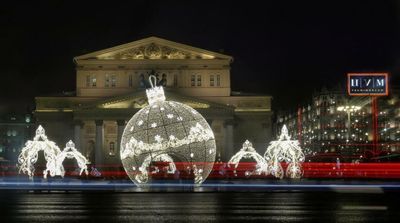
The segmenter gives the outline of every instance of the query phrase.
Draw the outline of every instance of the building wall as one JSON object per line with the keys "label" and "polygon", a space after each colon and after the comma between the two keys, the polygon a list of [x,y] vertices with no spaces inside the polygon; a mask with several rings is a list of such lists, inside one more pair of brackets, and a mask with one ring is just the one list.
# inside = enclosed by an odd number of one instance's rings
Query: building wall
{"label": "building wall", "polygon": [[271,118],[271,114],[265,114],[267,113],[260,114],[256,114],[246,113],[242,114],[236,115],[234,133],[234,147],[237,152],[241,147],[242,149],[242,144],[247,140],[251,141],[253,145],[257,152],[263,155],[267,147],[267,146],[271,139],[271,125],[272,127]]}
{"label": "building wall", "polygon": [[[100,65],[96,67],[92,66],[83,66],[77,70],[77,97],[105,97],[125,94],[147,87],[140,84],[144,76],[145,85],[149,86],[148,79],[149,74],[153,71],[157,74],[160,80],[165,73],[166,76],[166,87],[173,88],[178,92],[190,96],[230,96],[230,72],[229,68],[225,68],[221,65],[213,68],[183,67],[172,69],[167,69],[162,66],[158,65],[146,69],[133,67],[124,67],[120,69],[118,65],[105,67]],[[115,77],[115,85],[110,81]],[[93,80],[96,80],[94,87]],[[201,81],[199,81],[198,77],[201,77]],[[194,81],[191,79],[194,75]],[[213,82],[215,86],[211,86]]]}

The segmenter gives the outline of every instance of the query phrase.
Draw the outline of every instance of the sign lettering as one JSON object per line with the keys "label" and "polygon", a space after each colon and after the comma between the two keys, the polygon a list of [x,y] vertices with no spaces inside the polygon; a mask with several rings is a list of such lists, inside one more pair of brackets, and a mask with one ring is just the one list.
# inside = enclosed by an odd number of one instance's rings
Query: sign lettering
{"label": "sign lettering", "polygon": [[388,95],[388,73],[348,73],[348,91],[349,95],[354,96],[383,96]]}

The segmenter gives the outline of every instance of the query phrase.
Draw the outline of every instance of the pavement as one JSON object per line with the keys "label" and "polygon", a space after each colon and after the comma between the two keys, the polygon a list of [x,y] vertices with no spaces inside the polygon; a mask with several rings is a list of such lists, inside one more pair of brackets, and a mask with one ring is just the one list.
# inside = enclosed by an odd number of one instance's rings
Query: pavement
{"label": "pavement", "polygon": [[349,193],[341,193],[329,191],[265,192],[206,192],[202,193],[184,192],[123,193],[98,191],[52,193],[42,192],[24,192],[13,190],[0,190],[0,202],[1,222],[101,222],[269,222],[397,222],[400,217],[400,209],[398,202],[400,193],[396,192],[368,193],[353,192]]}

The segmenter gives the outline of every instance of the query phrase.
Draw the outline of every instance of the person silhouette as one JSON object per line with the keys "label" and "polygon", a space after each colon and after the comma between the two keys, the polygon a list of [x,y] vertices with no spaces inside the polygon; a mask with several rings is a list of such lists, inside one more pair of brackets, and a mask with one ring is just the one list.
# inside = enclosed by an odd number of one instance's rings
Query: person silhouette
{"label": "person silhouette", "polygon": [[167,83],[167,81],[166,74],[164,73],[162,74],[162,78],[158,83],[158,85],[161,86],[166,87]]}

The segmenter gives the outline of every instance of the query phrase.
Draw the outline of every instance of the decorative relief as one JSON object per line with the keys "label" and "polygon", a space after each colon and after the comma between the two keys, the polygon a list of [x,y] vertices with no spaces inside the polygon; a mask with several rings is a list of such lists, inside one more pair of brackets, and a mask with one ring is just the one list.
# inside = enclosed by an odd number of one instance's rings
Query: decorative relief
{"label": "decorative relief", "polygon": [[170,59],[178,59],[197,58],[197,56],[187,52],[182,51],[166,46],[161,46],[157,44],[153,43],[150,44],[146,45],[120,52],[114,55],[115,60],[116,59],[163,59],[161,58]]}
{"label": "decorative relief", "polygon": [[139,48],[135,48],[124,51],[117,54],[115,56],[116,59],[145,59],[144,50],[145,52],[145,47],[137,47]]}
{"label": "decorative relief", "polygon": [[117,134],[117,130],[116,126],[108,126],[106,129],[106,134]]}
{"label": "decorative relief", "polygon": [[162,56],[162,52],[161,47],[153,43],[145,47],[145,56],[150,59],[160,59]]}
{"label": "decorative relief", "polygon": [[95,134],[95,126],[90,125],[86,125],[88,126],[85,126],[86,130],[86,132],[85,130],[86,134]]}
{"label": "decorative relief", "polygon": [[190,55],[191,54],[180,51],[177,50],[169,47],[163,46],[165,47],[162,47],[163,56],[166,58],[171,59],[181,59],[190,58]]}

